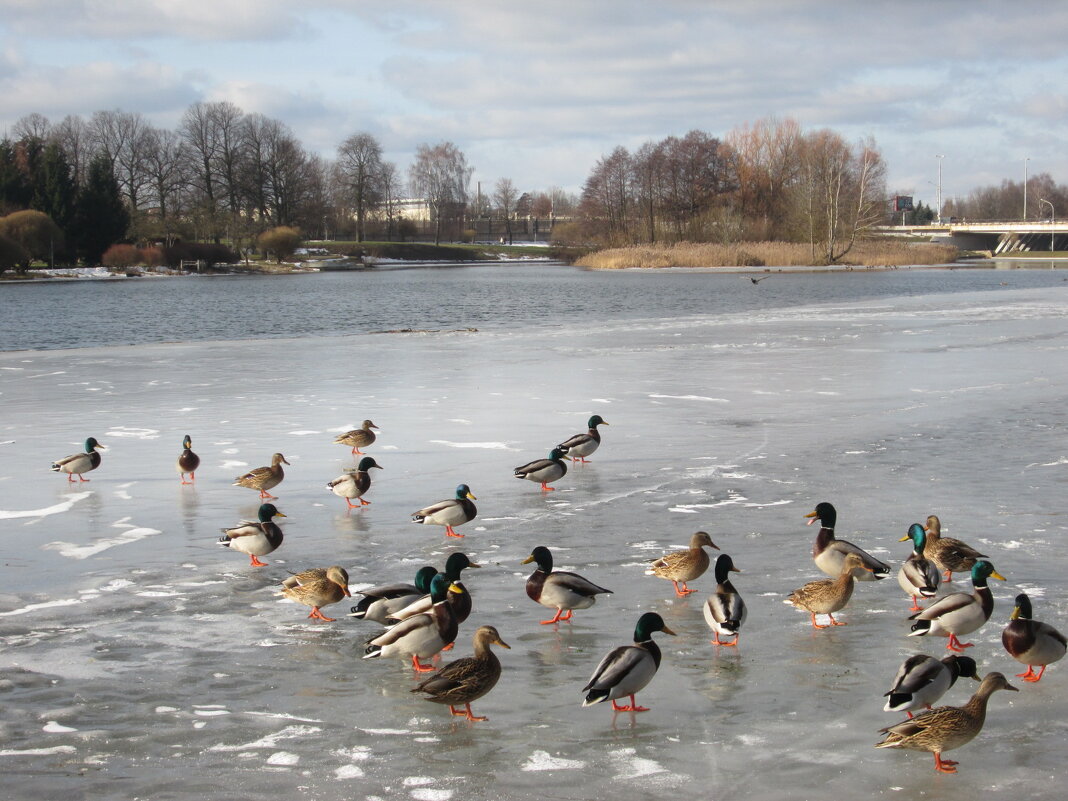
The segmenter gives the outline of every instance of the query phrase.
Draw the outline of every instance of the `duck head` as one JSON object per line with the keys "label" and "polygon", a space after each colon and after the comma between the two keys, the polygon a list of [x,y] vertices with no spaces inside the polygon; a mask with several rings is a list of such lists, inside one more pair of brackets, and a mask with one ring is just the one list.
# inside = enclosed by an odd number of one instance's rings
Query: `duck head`
{"label": "duck head", "polygon": [[286,515],[282,513],[271,503],[265,503],[260,506],[258,512],[258,518],[260,522],[269,522],[274,517],[286,517]]}
{"label": "duck head", "polygon": [[384,469],[377,463],[373,457],[365,456],[358,464],[357,471],[362,472],[366,472],[372,468]]}
{"label": "duck head", "polygon": [[1028,620],[1032,619],[1032,606],[1028,596],[1024,592],[1016,596],[1014,609],[1011,615],[1011,620],[1016,620],[1021,619]]}
{"label": "duck head", "polygon": [[812,525],[817,520],[819,520],[823,528],[834,529],[836,522],[836,511],[834,506],[828,502],[820,502],[815,508],[815,510],[804,516],[809,519],[808,525]]}
{"label": "duck head", "polygon": [[988,577],[1004,581],[1005,577],[998,573],[990,562],[983,560],[978,560],[972,567],[971,574],[973,585],[977,587],[986,587]]}
{"label": "duck head", "polygon": [[589,418],[588,423],[588,428],[593,429],[600,425],[610,425],[599,415],[594,415]]}
{"label": "duck head", "polygon": [[551,573],[553,568],[553,558],[549,549],[543,546],[538,546],[533,549],[531,553],[521,564],[528,564],[532,562],[536,562],[540,571],[547,573]]}
{"label": "duck head", "polygon": [[922,555],[925,548],[927,535],[924,527],[920,524],[912,524],[906,534],[898,541],[901,542],[912,539],[914,547],[914,552]]}
{"label": "duck head", "polygon": [[662,617],[657,613],[650,612],[642,615],[637,622],[634,633],[634,643],[640,643],[650,641],[654,632],[661,631],[670,635],[675,636],[675,632],[668,628]]}
{"label": "duck head", "polygon": [[446,562],[444,574],[451,580],[455,581],[459,580],[462,570],[469,568],[481,568],[480,564],[472,562],[466,554],[461,552],[457,552],[450,555]]}
{"label": "duck head", "polygon": [[714,573],[717,584],[722,584],[729,580],[729,572],[741,572],[734,564],[732,558],[726,554],[721,554],[717,559],[714,568]]}
{"label": "duck head", "polygon": [[470,488],[465,484],[459,484],[456,489],[456,499],[463,499],[478,500],[471,492]]}

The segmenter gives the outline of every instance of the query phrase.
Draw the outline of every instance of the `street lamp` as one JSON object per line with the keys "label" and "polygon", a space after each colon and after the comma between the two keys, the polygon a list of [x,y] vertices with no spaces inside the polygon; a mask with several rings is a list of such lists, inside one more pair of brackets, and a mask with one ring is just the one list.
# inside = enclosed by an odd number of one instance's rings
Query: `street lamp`
{"label": "street lamp", "polygon": [[1023,195],[1023,220],[1027,221],[1027,206],[1028,184],[1028,163],[1031,158],[1027,157],[1024,160],[1024,172]]}
{"label": "street lamp", "polygon": [[[1051,212],[1051,242],[1050,249],[1051,255],[1054,251],[1055,247],[1055,212],[1053,204],[1050,201],[1040,198],[1039,202],[1049,205]],[[1051,268],[1052,270],[1052,263]]]}
{"label": "street lamp", "polygon": [[940,155],[936,154],[935,156],[938,160],[938,172],[937,195],[936,203],[937,209],[937,216],[938,224],[942,225],[942,161],[945,157],[945,154]]}

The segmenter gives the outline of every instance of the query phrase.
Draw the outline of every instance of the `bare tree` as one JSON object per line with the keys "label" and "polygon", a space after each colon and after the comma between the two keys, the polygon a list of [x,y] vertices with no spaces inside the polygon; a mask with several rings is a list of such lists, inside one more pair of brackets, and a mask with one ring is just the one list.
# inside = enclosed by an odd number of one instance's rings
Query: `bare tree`
{"label": "bare tree", "polygon": [[509,246],[513,243],[512,218],[518,196],[518,191],[510,178],[501,178],[496,182],[493,197],[496,204],[498,213],[505,222],[505,228]]}
{"label": "bare tree", "polygon": [[176,133],[169,130],[151,127],[146,130],[144,160],[149,190],[158,209],[159,234],[170,244],[174,233],[171,218],[172,213],[178,210],[177,197],[184,180],[182,169],[182,141]]}
{"label": "bare tree", "polygon": [[68,115],[52,129],[52,138],[63,150],[71,169],[73,179],[78,186],[83,184],[87,174],[88,164],[92,156],[91,132],[88,124],[78,115]]}
{"label": "bare tree", "polygon": [[15,141],[33,139],[44,141],[51,137],[52,127],[47,117],[34,112],[19,119],[12,127],[11,136]]}
{"label": "bare tree", "polygon": [[345,198],[355,214],[357,241],[362,242],[365,238],[365,224],[369,211],[381,200],[382,148],[378,141],[369,133],[358,133],[348,137],[337,149],[337,167],[340,183],[344,188]]}
{"label": "bare tree", "polygon": [[442,142],[432,147],[425,144],[419,145],[414,163],[410,166],[409,177],[414,192],[424,198],[429,206],[435,222],[435,244],[440,244],[443,219],[462,219],[467,201],[469,183],[473,168],[468,166],[464,155],[452,142]]}

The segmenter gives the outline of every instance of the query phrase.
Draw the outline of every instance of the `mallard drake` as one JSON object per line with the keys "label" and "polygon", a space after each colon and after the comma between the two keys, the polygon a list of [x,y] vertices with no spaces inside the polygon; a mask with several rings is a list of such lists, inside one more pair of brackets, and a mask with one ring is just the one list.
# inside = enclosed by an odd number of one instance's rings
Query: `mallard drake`
{"label": "mallard drake", "polygon": [[[651,635],[658,631],[674,636],[675,632],[669,629],[659,614],[650,612],[641,615],[634,630],[633,645],[616,647],[601,660],[583,691],[587,692],[583,707],[610,700],[614,711],[624,711],[637,712],[648,711],[648,707],[636,705],[635,694],[646,686],[655,675],[661,662],[661,652]],[[630,705],[618,706],[614,699],[630,696]]]}
{"label": "mallard drake", "polygon": [[597,594],[611,594],[612,591],[594,584],[578,574],[565,571],[553,572],[553,558],[549,549],[543,546],[536,546],[522,564],[537,563],[537,569],[528,577],[525,587],[528,597],[540,604],[558,610],[552,619],[540,621],[543,625],[571,620],[573,610],[589,608],[595,604]]}
{"label": "mallard drake", "polygon": [[[1009,623],[1004,629],[1002,635],[1002,642],[1005,649],[1014,659],[1028,666],[1027,671],[1016,676],[1028,682],[1039,682],[1048,665],[1063,658],[1068,648],[1068,641],[1063,634],[1049,624],[1032,620],[1032,609],[1029,597],[1022,592],[1015,598],[1015,607]],[[1042,666],[1037,675],[1032,668],[1036,665]]]}
{"label": "mallard drake", "polygon": [[598,415],[592,415],[587,422],[588,432],[576,434],[558,445],[556,449],[566,454],[574,462],[587,463],[586,457],[597,451],[601,441],[601,437],[597,428],[600,425],[609,425]]}
{"label": "mallard drake", "polygon": [[277,497],[270,494],[268,490],[278,485],[284,478],[283,464],[290,464],[281,453],[275,453],[272,457],[271,465],[257,468],[235,479],[232,485],[244,487],[260,491],[260,499],[274,499]]}
{"label": "mallard drake", "polygon": [[415,576],[414,584],[404,583],[389,584],[358,591],[357,594],[363,596],[357,604],[351,607],[349,616],[374,621],[385,625],[388,619],[397,611],[404,608],[430,591],[430,584],[433,578],[438,572],[436,568],[428,565],[419,569]]}
{"label": "mallard drake", "polygon": [[79,481],[88,483],[89,479],[85,479],[83,474],[91,471],[99,467],[101,463],[101,457],[100,450],[107,450],[95,438],[89,437],[85,443],[85,452],[69,455],[52,463],[51,471],[68,473],[68,482],[73,483],[75,474],[79,475]]}
{"label": "mallard drake", "polygon": [[421,664],[420,659],[429,659],[437,654],[456,638],[458,624],[447,598],[448,594],[463,591],[449,582],[443,574],[437,574],[431,582],[430,591],[433,602],[431,612],[413,616],[367,641],[364,659],[397,655],[410,655],[413,668],[418,672],[426,672],[434,670],[433,666]]}
{"label": "mallard drake", "polygon": [[[182,445],[183,449],[176,462],[176,469],[180,476],[181,484],[191,484],[195,482],[195,472],[198,468],[200,464],[200,457],[191,450],[191,438],[188,434],[184,436]],[[190,480],[186,482],[185,475],[189,474]]]}
{"label": "mallard drake", "polygon": [[[730,580],[730,572],[741,572],[734,564],[730,556],[722,553],[717,559],[714,568],[714,572],[717,585],[715,592],[707,598],[703,607],[703,617],[714,633],[713,645],[736,646],[741,626],[745,622],[747,615],[746,605]],[[725,642],[720,639],[722,636],[733,637],[733,641]]]}
{"label": "mallard drake", "polygon": [[927,536],[926,557],[935,563],[944,574],[943,580],[950,583],[954,572],[970,572],[977,560],[989,558],[960,540],[949,537],[942,537],[940,519],[935,514],[927,517],[926,532]]}
{"label": "mallard drake", "polygon": [[249,555],[251,566],[267,566],[256,557],[269,554],[279,547],[283,540],[283,533],[280,527],[272,521],[274,517],[287,517],[272,504],[266,503],[260,506],[258,512],[258,522],[242,521],[231,529],[222,529],[224,536],[217,541],[222,545]]}
{"label": "mallard drake", "polygon": [[[485,696],[497,683],[501,673],[501,664],[489,646],[496,645],[510,649],[493,626],[481,626],[476,630],[473,640],[474,656],[459,659],[446,665],[410,691],[428,694],[426,700],[437,703],[448,704],[452,715],[465,717],[470,721],[484,721],[489,718],[474,716],[471,710],[471,702]],[[464,705],[464,710],[456,710],[458,705]]]}
{"label": "mallard drake", "polygon": [[[384,469],[371,457],[365,456],[354,470],[347,470],[340,476],[329,482],[326,486],[336,495],[346,500],[349,509],[371,504],[361,496],[371,487],[371,479],[368,471],[372,468]],[[354,499],[359,499],[361,504],[357,505],[350,502]]]}
{"label": "mallard drake", "polygon": [[[481,568],[481,565],[474,562],[465,554],[460,551],[449,555],[443,574],[453,584],[459,587],[464,592],[450,593],[448,598],[458,623],[463,623],[470,615],[472,608],[472,600],[471,595],[461,580],[462,570],[469,568]],[[391,615],[386,622],[390,624],[401,621],[416,614],[429,612],[433,604],[431,596],[427,593]]]}
{"label": "mallard drake", "polygon": [[862,549],[848,541],[836,539],[834,531],[837,513],[835,507],[827,502],[821,502],[816,506],[815,510],[806,515],[810,526],[818,519],[822,525],[813,547],[813,557],[818,568],[829,576],[836,577],[840,574],[842,561],[847,553],[856,553],[861,557],[863,568],[859,567],[854,571],[854,578],[863,581],[872,581],[884,578],[890,573],[889,565],[875,558]]}
{"label": "mallard drake", "polygon": [[563,460],[563,453],[559,448],[553,448],[546,459],[538,459],[515,468],[514,473],[515,477],[539,483],[542,491],[552,491],[556,489],[548,486],[549,483],[557,481],[567,473],[567,465]]}
{"label": "mallard drake", "polygon": [[651,567],[645,571],[647,575],[652,575],[672,581],[676,595],[682,597],[697,591],[687,587],[687,582],[696,579],[706,571],[710,563],[710,558],[704,550],[705,545],[719,551],[707,532],[697,531],[691,537],[688,549],[671,552],[652,561]]}
{"label": "mallard drake", "polygon": [[290,576],[282,582],[283,586],[282,594],[291,600],[312,607],[312,611],[307,617],[332,623],[336,619],[327,617],[320,611],[322,607],[335,603],[351,595],[348,586],[348,573],[341,567],[336,565],[326,568],[314,568]]}
{"label": "mallard drake", "polygon": [[913,718],[912,711],[924,707],[930,709],[960,677],[968,677],[978,681],[977,666],[973,659],[955,654],[946,656],[940,661],[928,655],[916,654],[905,660],[897,671],[890,689],[883,696],[888,698],[883,711],[906,712],[909,718]]}
{"label": "mallard drake", "polygon": [[816,628],[827,628],[827,625],[819,625],[816,621],[816,614],[826,614],[830,620],[830,625],[839,626],[848,624],[833,619],[833,613],[843,609],[850,599],[854,588],[854,571],[858,569],[869,570],[859,554],[851,552],[844,556],[840,573],[838,578],[812,581],[793,591],[786,601],[794,607],[810,613],[812,626]]}
{"label": "mallard drake", "polygon": [[412,522],[419,524],[446,526],[446,536],[460,538],[464,537],[453,529],[474,519],[477,514],[477,508],[473,502],[476,498],[466,484],[460,484],[456,489],[456,493],[454,498],[441,501],[412,513]]}
{"label": "mallard drake", "polygon": [[379,429],[371,420],[364,420],[360,429],[356,429],[348,431],[335,438],[334,443],[350,446],[352,455],[363,455],[359,448],[368,446],[375,442],[377,436],[372,429]]}
{"label": "mallard drake", "polygon": [[978,630],[991,617],[994,601],[987,584],[989,577],[1005,580],[988,561],[978,560],[971,570],[974,594],[959,592],[944,596],[923,610],[910,616],[909,620],[915,620],[910,636],[922,636],[933,634],[948,637],[947,649],[959,652],[973,644],[960,643],[958,637]]}
{"label": "mallard drake", "polygon": [[941,753],[966,745],[980,732],[984,724],[989,697],[997,690],[1017,691],[1001,673],[991,672],[983,679],[977,691],[963,707],[940,707],[889,727],[879,730],[888,736],[874,747],[881,748],[899,748],[928,751],[934,754],[936,771],[944,773],[956,773],[956,761],[942,760]]}
{"label": "mallard drake", "polygon": [[918,603],[919,598],[934,598],[941,582],[941,574],[936,564],[925,557],[926,535],[923,525],[912,523],[906,535],[898,541],[902,542],[911,539],[913,543],[913,552],[898,570],[898,584],[912,600],[910,611],[922,611]]}

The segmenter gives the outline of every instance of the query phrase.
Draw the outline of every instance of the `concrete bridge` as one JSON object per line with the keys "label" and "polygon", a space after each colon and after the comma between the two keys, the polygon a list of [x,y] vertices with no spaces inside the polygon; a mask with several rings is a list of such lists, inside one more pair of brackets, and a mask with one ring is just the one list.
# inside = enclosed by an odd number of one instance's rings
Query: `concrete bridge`
{"label": "concrete bridge", "polygon": [[963,250],[989,251],[992,255],[1022,251],[1068,251],[1068,221],[1057,222],[1045,221],[993,222],[953,222],[937,224],[910,226],[883,226],[877,230],[887,235],[928,237],[933,241],[953,245]]}

